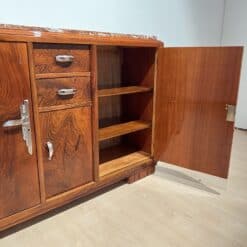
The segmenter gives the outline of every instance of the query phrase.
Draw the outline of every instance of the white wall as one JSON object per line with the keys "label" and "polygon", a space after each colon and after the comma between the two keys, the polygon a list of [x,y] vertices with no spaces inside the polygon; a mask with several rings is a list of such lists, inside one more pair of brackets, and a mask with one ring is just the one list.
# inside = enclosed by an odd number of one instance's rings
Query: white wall
{"label": "white wall", "polygon": [[40,1],[30,0],[10,0],[6,1],[1,1],[0,10],[0,23],[32,25],[50,27],[75,28],[80,29],[102,31],[156,35],[168,45],[195,46],[219,45],[221,36],[221,27],[223,15],[224,0],[121,0],[85,0],[44,0]]}
{"label": "white wall", "polygon": [[236,122],[235,124],[237,127],[247,129],[247,49],[247,0],[226,0],[226,6],[225,13],[223,34],[222,43],[224,45],[241,45],[245,46],[244,58],[243,62],[241,78],[239,92],[237,109]]}

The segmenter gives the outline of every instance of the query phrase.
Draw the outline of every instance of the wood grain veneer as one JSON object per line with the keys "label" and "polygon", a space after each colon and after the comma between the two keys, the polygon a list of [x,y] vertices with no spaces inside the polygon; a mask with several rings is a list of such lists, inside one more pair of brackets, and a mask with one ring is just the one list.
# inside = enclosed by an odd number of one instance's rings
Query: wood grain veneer
{"label": "wood grain veneer", "polygon": [[[85,45],[78,45],[46,44],[34,44],[34,48],[33,52],[34,58],[35,74],[58,73],[82,72],[90,71],[90,53],[89,46]],[[57,55],[71,55],[74,57],[72,63],[58,63],[55,59]]]}
{"label": "wood grain veneer", "polygon": [[[41,132],[43,156],[43,160],[45,179],[46,197],[50,197],[60,193],[84,184],[93,181],[93,171],[92,150],[91,107],[82,107],[73,109],[44,113],[40,114],[40,120],[42,128]],[[51,160],[48,160],[48,152],[46,144],[49,140],[53,145],[54,151],[54,155]]]}
{"label": "wood grain veneer", "polygon": [[148,162],[140,164],[139,166],[128,167],[125,169],[117,171],[110,175],[102,177],[98,182],[92,182],[78,187],[51,198],[42,204],[29,209],[23,211],[11,216],[5,218],[0,221],[0,229],[3,230],[16,225],[27,220],[35,217],[62,206],[81,197],[86,196],[100,190],[101,189],[110,185],[118,182],[122,180],[126,180],[134,174],[138,174],[139,170],[143,175],[143,169],[148,169],[155,166],[154,162],[149,160]]}
{"label": "wood grain veneer", "polygon": [[143,152],[135,152],[128,155],[109,161],[104,163],[100,165],[100,167],[99,171],[100,177],[103,177],[112,173],[117,172],[128,167],[129,168],[137,166],[146,162],[152,161],[151,160],[150,155]]}
{"label": "wood grain veneer", "polygon": [[114,125],[99,129],[99,141],[101,141],[115,137],[127,134],[133,132],[149,128],[151,127],[151,123],[143,121],[137,120],[139,121],[132,121],[125,123],[118,124]]}
{"label": "wood grain veneer", "polygon": [[[30,82],[28,63],[27,45],[23,43],[18,43],[0,42],[0,219],[14,214],[18,212],[35,206],[40,203],[40,194],[36,151],[35,133],[33,123],[32,101],[31,97]],[[28,154],[25,142],[23,140],[22,131],[21,127],[4,128],[2,125],[6,120],[20,119],[20,106],[26,98],[28,99],[30,104],[30,116],[33,147],[33,155]]]}
{"label": "wood grain veneer", "polygon": [[170,163],[195,170],[226,178],[228,173],[233,133],[234,123],[226,121],[226,104],[236,105],[237,96],[242,54],[242,47],[212,47],[208,48],[204,47],[202,48],[172,48],[160,49],[158,56],[157,86],[156,93],[156,114],[154,148],[155,158]]}
{"label": "wood grain veneer", "polygon": [[[42,107],[71,104],[78,103],[86,103],[91,101],[91,82],[90,77],[72,77],[70,78],[60,78],[44,79],[40,79],[36,81],[38,90],[37,88],[39,106]],[[68,96],[58,96],[58,89],[75,89],[76,91],[74,95]]]}
{"label": "wood grain veneer", "polygon": [[39,182],[41,201],[41,206],[46,200],[45,190],[44,175],[44,170],[42,156],[42,146],[40,128],[39,113],[38,104],[37,89],[34,70],[33,55],[33,46],[32,42],[27,44],[28,51],[28,55],[29,69],[31,84],[31,90],[33,106],[34,119],[35,135],[36,139],[37,157],[38,170]]}

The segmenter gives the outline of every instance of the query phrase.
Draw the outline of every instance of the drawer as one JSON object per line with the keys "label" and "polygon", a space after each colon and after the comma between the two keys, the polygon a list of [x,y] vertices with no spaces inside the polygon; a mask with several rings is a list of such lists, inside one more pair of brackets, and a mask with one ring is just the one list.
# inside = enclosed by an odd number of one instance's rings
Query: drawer
{"label": "drawer", "polygon": [[57,73],[78,72],[86,72],[90,71],[90,50],[88,45],[74,45],[52,44],[34,44],[34,51],[33,49],[34,60],[35,74],[52,73]]}
{"label": "drawer", "polygon": [[82,107],[73,109],[42,113],[40,115],[42,149],[46,196],[48,198],[93,181],[93,175],[92,130],[91,107]]}
{"label": "drawer", "polygon": [[63,105],[78,103],[85,103],[91,101],[91,88],[90,77],[75,77],[71,78],[62,78],[44,79],[40,79],[36,80],[37,84],[38,102],[40,107]]}

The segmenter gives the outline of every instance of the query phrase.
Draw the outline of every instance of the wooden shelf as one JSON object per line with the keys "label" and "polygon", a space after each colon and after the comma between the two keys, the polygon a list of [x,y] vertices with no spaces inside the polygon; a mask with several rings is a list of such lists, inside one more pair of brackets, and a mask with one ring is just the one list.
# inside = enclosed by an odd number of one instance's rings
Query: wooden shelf
{"label": "wooden shelf", "polygon": [[150,155],[144,152],[140,151],[139,152],[135,152],[130,154],[113,160],[103,163],[99,166],[99,176],[102,177],[111,174],[115,172],[119,172],[124,169],[125,171],[127,167],[128,168],[132,168],[141,164],[151,161]]}
{"label": "wooden shelf", "polygon": [[132,122],[123,123],[99,129],[99,141],[101,141],[115,137],[138,131],[141,130],[146,129],[151,127],[151,123],[150,122],[140,121],[130,121]]}
{"label": "wooden shelf", "polygon": [[117,95],[132,94],[136,93],[147,92],[152,91],[152,88],[139,86],[130,86],[128,87],[122,87],[106,89],[100,89],[98,92],[98,96],[101,97],[115,96]]}

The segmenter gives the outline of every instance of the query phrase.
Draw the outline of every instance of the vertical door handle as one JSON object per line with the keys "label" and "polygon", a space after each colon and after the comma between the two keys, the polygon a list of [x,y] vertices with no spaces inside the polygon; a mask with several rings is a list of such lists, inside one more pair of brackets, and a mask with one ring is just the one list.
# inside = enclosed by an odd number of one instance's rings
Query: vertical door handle
{"label": "vertical door handle", "polygon": [[46,144],[48,149],[48,160],[52,160],[53,154],[54,156],[54,150],[53,145],[49,140]]}
{"label": "vertical door handle", "polygon": [[22,133],[24,142],[25,141],[28,151],[28,152],[31,156],[33,152],[32,147],[32,141],[31,126],[30,119],[29,106],[29,102],[26,98],[26,100],[24,100],[23,104],[20,105],[20,112],[21,118],[19,119],[13,120],[9,120],[5,122],[4,122],[2,126],[5,128],[9,128],[19,126],[23,127],[22,128]]}

